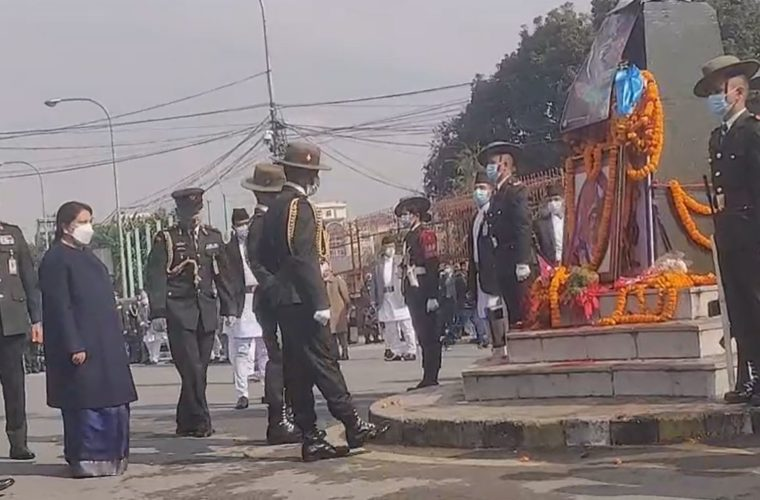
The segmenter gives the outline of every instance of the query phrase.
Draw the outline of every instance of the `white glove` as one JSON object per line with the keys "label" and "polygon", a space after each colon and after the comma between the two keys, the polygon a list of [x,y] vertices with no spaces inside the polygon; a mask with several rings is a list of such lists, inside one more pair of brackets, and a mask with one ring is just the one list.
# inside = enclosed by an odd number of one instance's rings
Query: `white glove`
{"label": "white glove", "polygon": [[500,307],[501,305],[501,297],[492,295],[485,294],[486,300],[485,308],[490,309],[496,309]]}
{"label": "white glove", "polygon": [[433,298],[427,300],[426,308],[428,313],[434,312],[434,311],[438,310],[439,306],[438,300]]}
{"label": "white glove", "polygon": [[331,315],[329,308],[324,310],[319,310],[314,313],[313,319],[319,323],[323,326],[327,326],[330,320]]}
{"label": "white glove", "polygon": [[151,321],[151,328],[156,332],[165,332],[167,329],[167,323],[165,318],[156,318]]}
{"label": "white glove", "polygon": [[516,277],[519,282],[525,281],[529,277],[531,273],[530,266],[527,264],[517,264],[516,269]]}

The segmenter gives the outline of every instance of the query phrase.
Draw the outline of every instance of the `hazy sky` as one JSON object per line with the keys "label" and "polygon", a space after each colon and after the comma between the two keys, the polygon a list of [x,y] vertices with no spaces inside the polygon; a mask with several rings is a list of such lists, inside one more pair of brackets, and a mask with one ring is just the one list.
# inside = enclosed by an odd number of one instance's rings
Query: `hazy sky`
{"label": "hazy sky", "polygon": [[[0,46],[4,47],[0,96],[0,132],[55,127],[102,117],[98,109],[85,103],[65,103],[51,110],[42,104],[49,97],[87,96],[99,99],[115,115],[199,92],[264,70],[264,63],[259,10],[257,0],[0,0]],[[475,73],[491,73],[502,56],[515,48],[519,27],[560,4],[562,0],[318,0],[266,0],[276,101],[286,104],[332,100],[406,91],[470,81]],[[235,130],[261,121],[267,114],[264,108],[242,112],[116,129],[117,156],[123,157],[185,144],[201,136]],[[174,184],[178,179],[206,165],[236,143],[230,140],[136,161],[125,162],[119,167],[122,205],[127,206],[146,195]],[[108,132],[94,131],[0,141],[0,161],[27,160],[45,169],[108,159]],[[414,188],[421,188],[421,167],[428,153],[427,148],[360,143],[352,140],[333,139],[326,146],[347,156],[361,168],[378,172],[395,183]],[[348,125],[410,111],[422,106],[468,98],[467,88],[363,106],[284,109],[284,119],[291,123],[325,126]],[[91,203],[101,218],[114,209],[112,170],[109,166],[44,176],[49,212],[70,198]],[[335,168],[324,175],[318,200],[346,200],[353,216],[392,205],[405,192],[374,182],[326,158]],[[267,101],[265,80],[260,78],[217,93],[130,118],[141,119],[251,105]],[[40,210],[38,183],[34,178],[0,180],[0,220],[18,223],[29,231]],[[210,191],[213,223],[223,229],[221,194],[224,190],[232,206],[246,204],[249,199],[239,187],[239,174]],[[401,137],[392,140],[425,144],[431,136]],[[18,171],[19,167],[4,166],[0,174]],[[70,148],[38,151],[16,148]],[[589,0],[576,3],[587,10]]]}

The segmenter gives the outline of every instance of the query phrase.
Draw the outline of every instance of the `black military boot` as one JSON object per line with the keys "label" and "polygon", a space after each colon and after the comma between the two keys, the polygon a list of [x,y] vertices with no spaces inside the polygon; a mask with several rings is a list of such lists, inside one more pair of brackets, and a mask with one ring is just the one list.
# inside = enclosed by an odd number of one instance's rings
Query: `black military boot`
{"label": "black military boot", "polygon": [[379,427],[374,424],[362,420],[355,411],[348,422],[344,422],[347,443],[350,449],[363,447],[365,443],[376,439],[387,431],[390,426],[386,425]]}
{"label": "black military boot", "polygon": [[286,406],[278,407],[274,405],[270,405],[268,409],[268,424],[266,436],[268,445],[296,444],[302,442],[302,435],[300,431],[294,424],[289,416],[288,408]]}
{"label": "black military boot", "polygon": [[16,431],[8,431],[7,433],[10,446],[10,458],[13,460],[32,460],[36,458],[36,455],[30,451],[27,445],[27,430],[25,426]]}
{"label": "black military boot", "polygon": [[304,435],[302,447],[302,458],[304,462],[314,462],[316,461],[347,457],[350,451],[349,447],[343,446],[334,446],[325,440],[326,432],[315,429]]}
{"label": "black military boot", "polygon": [[15,480],[12,478],[3,478],[5,479],[0,479],[0,491],[3,491],[9,488],[15,484]]}

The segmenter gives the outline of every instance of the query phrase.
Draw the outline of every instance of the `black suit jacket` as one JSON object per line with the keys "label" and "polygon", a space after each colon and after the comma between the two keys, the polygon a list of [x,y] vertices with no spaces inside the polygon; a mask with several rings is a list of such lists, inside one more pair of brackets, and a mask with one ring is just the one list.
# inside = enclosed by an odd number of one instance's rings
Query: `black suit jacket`
{"label": "black suit jacket", "polygon": [[252,272],[258,283],[254,296],[253,309],[260,312],[262,307],[266,307],[271,302],[266,298],[267,292],[275,282],[275,277],[263,264],[261,255],[263,247],[264,231],[264,216],[266,211],[257,206],[250,220],[247,246],[249,265]]}
{"label": "black suit jacket", "polygon": [[[423,243],[423,233],[428,232],[432,230],[421,225],[418,225],[407,233],[404,240],[406,247],[407,255],[404,256],[404,264],[414,267],[424,267],[426,273],[418,276],[419,290],[415,290],[410,284],[408,279],[405,275],[403,289],[408,302],[410,293],[415,293],[419,292],[421,296],[427,299],[437,299],[439,287],[439,259],[437,253],[437,248],[434,250],[425,250]],[[426,235],[432,238],[434,235]]]}
{"label": "black suit jacket", "polygon": [[493,239],[497,263],[497,271],[501,275],[515,280],[515,265],[520,264],[529,264],[533,263],[532,242],[532,230],[531,219],[528,201],[528,192],[526,186],[516,179],[509,179],[493,195],[486,218],[490,235]]}
{"label": "black suit jacket", "polygon": [[238,237],[233,233],[229,242],[225,243],[225,252],[227,256],[228,268],[229,273],[228,280],[234,304],[233,312],[236,317],[240,318],[244,310],[245,302],[246,288],[243,264],[243,256],[241,255]]}
{"label": "black suit jacket", "polygon": [[720,251],[743,251],[756,252],[760,251],[760,121],[753,115],[745,111],[723,138],[720,128],[715,129],[711,135],[709,143],[709,153],[713,190],[718,211],[715,218],[715,233],[716,243]]}
{"label": "black suit jacket", "polygon": [[29,249],[22,232],[18,226],[0,222],[0,335],[11,336],[25,334],[30,331],[30,323],[37,323],[42,321],[41,296],[38,286],[37,276]]}
{"label": "black suit jacket", "polygon": [[320,250],[317,239],[322,230],[319,226],[314,208],[305,194],[286,184],[263,218],[263,235],[260,250],[261,262],[273,278],[268,287],[267,296],[274,306],[283,306],[305,304],[316,311],[329,309],[329,303],[325,285],[320,268]]}
{"label": "black suit jacket", "polygon": [[[493,295],[499,295],[500,293],[496,271],[497,271],[497,259],[492,239],[488,231],[486,217],[484,217],[482,225],[479,229],[477,241],[473,240],[473,227],[475,223],[475,218],[472,219],[468,236],[470,262],[468,268],[468,290],[477,298],[477,289],[478,279],[480,279],[480,285],[484,292]],[[476,264],[474,259],[475,251],[474,253],[475,245],[477,245],[478,255],[478,263]]]}
{"label": "black suit jacket", "polygon": [[534,222],[534,230],[536,235],[538,251],[542,258],[551,264],[557,264],[556,251],[557,251],[554,232],[554,229],[551,216],[547,217],[542,217]]}

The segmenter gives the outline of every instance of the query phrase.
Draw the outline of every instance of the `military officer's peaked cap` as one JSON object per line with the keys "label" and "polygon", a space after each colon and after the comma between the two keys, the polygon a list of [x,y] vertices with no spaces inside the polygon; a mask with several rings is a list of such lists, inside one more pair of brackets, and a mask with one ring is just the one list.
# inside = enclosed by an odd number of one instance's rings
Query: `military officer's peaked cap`
{"label": "military officer's peaked cap", "polygon": [[703,77],[696,83],[693,93],[698,97],[707,97],[717,91],[716,86],[723,78],[734,76],[743,75],[750,79],[760,70],[760,63],[756,60],[740,60],[738,57],[730,55],[724,55],[713,58],[702,66],[702,71]]}
{"label": "military officer's peaked cap", "polygon": [[413,212],[419,214],[425,214],[430,210],[431,204],[430,200],[423,196],[412,196],[408,197],[402,198],[396,206],[394,212],[397,217],[399,217],[406,212]]}
{"label": "military officer's peaked cap", "polygon": [[252,175],[244,178],[241,182],[241,186],[245,189],[256,192],[280,192],[286,181],[284,170],[282,166],[269,163],[259,163],[254,166]]}
{"label": "military officer's peaked cap", "polygon": [[186,188],[174,191],[171,195],[175,202],[178,209],[190,209],[198,211],[202,210],[203,206],[203,198],[204,190],[201,188]]}
{"label": "military officer's peaked cap", "polygon": [[293,167],[312,170],[331,170],[331,167],[320,164],[321,151],[319,147],[308,143],[300,142],[294,142],[287,144],[285,153],[282,158],[275,160],[275,163],[285,166]]}
{"label": "military officer's peaked cap", "polygon": [[522,147],[516,144],[503,141],[495,141],[484,147],[478,155],[478,162],[484,166],[487,164],[490,157],[496,155],[508,154],[512,156],[516,164],[519,159],[522,152]]}

